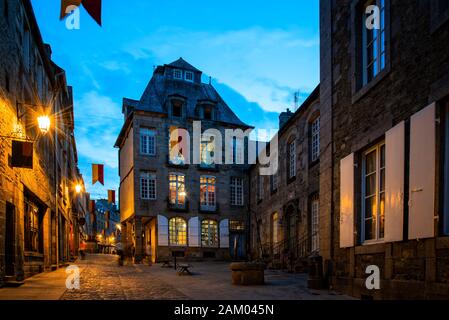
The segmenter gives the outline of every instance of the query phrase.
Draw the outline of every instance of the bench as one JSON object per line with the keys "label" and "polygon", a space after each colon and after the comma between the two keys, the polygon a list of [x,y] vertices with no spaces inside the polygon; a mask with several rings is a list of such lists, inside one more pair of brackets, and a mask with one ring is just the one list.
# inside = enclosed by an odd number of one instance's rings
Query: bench
{"label": "bench", "polygon": [[192,274],[189,269],[193,267],[192,266],[188,264],[179,264],[178,263],[177,268],[178,275],[192,275]]}

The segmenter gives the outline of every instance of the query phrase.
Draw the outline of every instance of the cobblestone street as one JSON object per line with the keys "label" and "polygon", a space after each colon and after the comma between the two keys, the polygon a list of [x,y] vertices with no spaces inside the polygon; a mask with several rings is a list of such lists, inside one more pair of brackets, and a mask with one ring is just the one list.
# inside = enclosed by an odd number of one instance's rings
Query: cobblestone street
{"label": "cobblestone street", "polygon": [[189,299],[200,300],[216,299],[231,300],[336,300],[351,298],[334,292],[324,291],[310,291],[307,287],[307,276],[303,274],[288,274],[283,272],[267,270],[265,278],[266,286],[238,287],[232,285],[230,279],[229,263],[221,262],[193,262],[193,276],[178,276],[174,268],[161,268],[161,265],[137,265],[129,264],[122,267],[118,266],[117,256],[108,255],[87,255],[86,259],[78,261],[74,264],[80,268],[80,290],[66,290],[65,285],[66,275],[64,267],[54,272],[40,274],[27,280],[24,285],[18,288],[6,288],[0,289],[0,300],[12,299],[27,300],[143,300],[185,300]]}
{"label": "cobblestone street", "polygon": [[80,290],[67,290],[61,299],[66,300],[135,300],[188,299],[188,297],[161,280],[154,274],[150,272],[146,272],[134,265],[126,265],[120,268],[118,265],[117,257],[109,255],[89,255],[86,260],[79,261],[77,265],[83,269],[80,278]]}

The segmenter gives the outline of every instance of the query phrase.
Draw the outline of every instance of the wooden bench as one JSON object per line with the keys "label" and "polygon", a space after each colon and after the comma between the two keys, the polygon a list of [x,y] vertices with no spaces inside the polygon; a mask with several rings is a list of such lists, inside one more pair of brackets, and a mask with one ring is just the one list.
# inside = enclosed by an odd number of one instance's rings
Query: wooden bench
{"label": "wooden bench", "polygon": [[178,275],[192,275],[192,274],[189,269],[193,267],[192,266],[188,264],[179,264],[178,263],[177,268]]}

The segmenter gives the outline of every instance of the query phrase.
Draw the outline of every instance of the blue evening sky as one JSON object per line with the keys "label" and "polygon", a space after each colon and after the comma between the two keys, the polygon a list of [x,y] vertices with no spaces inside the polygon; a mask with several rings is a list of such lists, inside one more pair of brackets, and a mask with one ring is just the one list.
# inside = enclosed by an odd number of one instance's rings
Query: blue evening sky
{"label": "blue evening sky", "polygon": [[[211,76],[215,87],[235,113],[245,122],[259,128],[275,130],[278,126],[278,113],[293,105],[294,92],[299,91],[302,102],[319,82],[319,15],[318,0],[268,0],[263,1],[245,0],[208,1],[204,0],[182,1],[103,0],[103,27],[99,27],[82,8],[80,30],[67,30],[64,21],[59,21],[60,0],[31,0],[34,8],[44,41],[52,45],[53,60],[66,70],[68,83],[74,87],[75,130],[79,159],[79,165],[93,199],[107,197],[107,189],[118,189],[118,152],[113,146],[123,123],[121,103],[123,97],[139,99],[152,74],[153,66],[169,63],[181,57],[204,72],[204,82]],[[105,187],[99,185],[91,186],[91,163],[105,163]]]}

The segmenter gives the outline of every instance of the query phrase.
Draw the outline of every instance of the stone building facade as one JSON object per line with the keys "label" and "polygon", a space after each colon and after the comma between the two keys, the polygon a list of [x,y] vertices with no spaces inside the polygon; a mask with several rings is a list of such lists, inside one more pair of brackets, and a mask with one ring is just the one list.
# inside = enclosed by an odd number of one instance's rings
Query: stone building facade
{"label": "stone building facade", "polygon": [[252,255],[254,259],[263,259],[270,263],[270,267],[288,269],[292,271],[303,271],[309,257],[320,254],[319,237],[319,162],[320,141],[319,130],[320,126],[319,85],[298,110],[293,113],[289,111],[280,114],[280,129],[277,136],[279,146],[277,151],[271,149],[271,142],[267,148],[270,152],[277,152],[278,158],[278,169],[276,174],[269,176],[260,175],[260,164],[252,166],[249,174],[251,181],[251,242]]}
{"label": "stone building facade", "polygon": [[[248,140],[240,137],[229,137],[225,144],[225,129],[244,131],[251,128],[239,120],[211,85],[201,81],[202,73],[181,58],[173,63],[155,68],[153,76],[140,100],[123,99],[125,122],[116,144],[119,149],[120,169],[120,209],[122,225],[122,237],[126,252],[139,262],[146,257],[154,262],[174,256],[187,257],[191,259],[240,259],[245,257],[247,244],[246,233],[248,205],[248,181],[246,174],[245,156]],[[230,162],[225,160],[225,148],[236,151]],[[195,128],[200,124],[199,134],[203,133],[203,137],[195,136]]]}
{"label": "stone building facade", "polygon": [[[322,0],[320,4],[321,44],[321,87],[320,92],[321,132],[320,185],[320,251],[325,261],[325,271],[331,286],[357,297],[380,299],[405,298],[447,298],[449,291],[449,247],[448,140],[449,51],[447,45],[449,38],[449,7],[446,1],[408,1],[404,0],[352,1],[338,1]],[[380,17],[378,28],[368,28],[365,22],[368,17],[365,10],[368,5],[378,5]],[[373,266],[380,271],[380,289],[369,290],[365,283],[368,270]]]}
{"label": "stone building facade", "polygon": [[[0,10],[0,139],[0,286],[6,281],[20,281],[31,275],[63,265],[77,253],[80,234],[78,220],[83,213],[77,212],[75,216],[72,209],[80,206],[74,201],[77,197],[74,190],[75,183],[82,183],[82,178],[77,169],[77,157],[73,134],[73,101],[71,88],[67,86],[64,71],[51,60],[51,47],[43,42],[30,1],[22,1],[0,1]],[[33,156],[32,163],[28,163],[26,168],[17,166],[14,159],[20,152],[28,157]],[[44,121],[38,124],[39,116],[47,116]],[[13,145],[22,146],[13,153]],[[50,127],[46,125],[50,119]]]}

